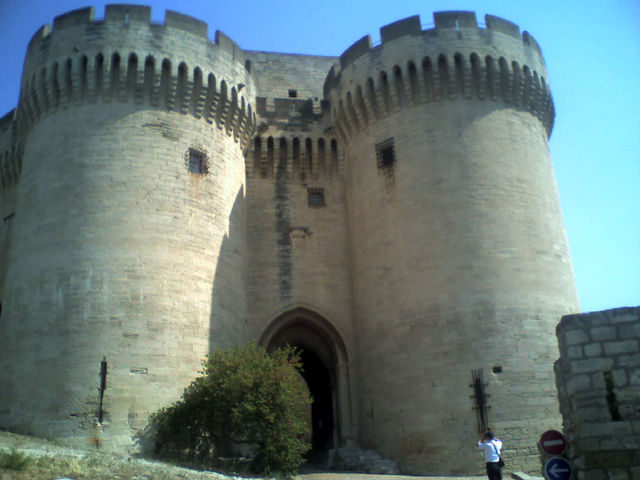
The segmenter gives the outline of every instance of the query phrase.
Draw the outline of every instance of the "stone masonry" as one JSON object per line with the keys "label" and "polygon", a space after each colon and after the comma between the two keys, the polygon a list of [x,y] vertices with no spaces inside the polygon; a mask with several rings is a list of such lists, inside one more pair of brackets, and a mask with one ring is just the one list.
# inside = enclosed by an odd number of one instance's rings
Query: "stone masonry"
{"label": "stone masonry", "polygon": [[564,431],[568,444],[568,454],[578,474],[578,480],[624,479],[640,479],[640,307],[635,307],[564,316],[556,329],[560,351],[560,357],[555,366]]}
{"label": "stone masonry", "polygon": [[312,412],[312,444],[317,451],[360,446],[394,459],[406,473],[453,474],[482,473],[482,457],[475,444],[479,431],[491,426],[504,441],[511,468],[533,472],[539,464],[535,440],[543,430],[561,426],[552,367],[557,352],[553,330],[560,317],[579,309],[548,144],[555,116],[541,49],[533,37],[509,21],[488,14],[480,26],[473,12],[435,12],[433,27],[423,30],[417,15],[382,27],[379,46],[366,35],[337,57],[246,51],[218,30],[211,41],[205,22],[168,10],[163,24],[152,24],[149,7],[110,4],[99,21],[91,8],[64,13],[35,33],[27,49],[17,108],[0,119],[0,427],[80,445],[101,444],[105,449],[132,450],[151,413],[177,399],[210,351],[253,340],[270,349],[288,343],[302,349],[307,383],[315,400]]}

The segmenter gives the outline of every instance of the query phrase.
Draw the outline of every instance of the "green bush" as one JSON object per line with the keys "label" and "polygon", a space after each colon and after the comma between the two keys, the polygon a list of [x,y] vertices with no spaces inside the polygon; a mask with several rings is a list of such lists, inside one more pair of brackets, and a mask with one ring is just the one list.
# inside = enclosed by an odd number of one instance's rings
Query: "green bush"
{"label": "green bush", "polygon": [[309,427],[306,417],[311,400],[305,383],[300,374],[301,364],[299,356],[293,348],[283,348],[268,354],[262,347],[250,343],[236,349],[215,352],[204,362],[204,371],[185,390],[180,400],[154,415],[153,422],[156,431],[155,452],[162,457],[180,461],[216,467],[228,467],[230,458],[236,461],[235,466],[237,471],[240,450],[244,450],[249,472],[268,475],[274,473],[289,475],[295,472],[303,460],[303,454],[311,448],[307,441]]}
{"label": "green bush", "polygon": [[18,451],[17,449],[13,448],[8,452],[0,452],[0,468],[7,469],[5,470],[21,471],[25,470],[28,465],[32,462],[32,459],[27,455]]}

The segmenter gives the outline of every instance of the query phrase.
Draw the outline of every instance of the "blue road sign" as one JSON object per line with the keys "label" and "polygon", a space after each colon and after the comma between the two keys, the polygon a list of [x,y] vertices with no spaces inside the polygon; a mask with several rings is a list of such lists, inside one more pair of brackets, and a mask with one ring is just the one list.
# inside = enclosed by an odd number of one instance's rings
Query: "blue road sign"
{"label": "blue road sign", "polygon": [[551,457],[546,463],[544,467],[544,475],[547,480],[569,480],[572,475],[572,469],[570,463],[565,459],[561,457]]}

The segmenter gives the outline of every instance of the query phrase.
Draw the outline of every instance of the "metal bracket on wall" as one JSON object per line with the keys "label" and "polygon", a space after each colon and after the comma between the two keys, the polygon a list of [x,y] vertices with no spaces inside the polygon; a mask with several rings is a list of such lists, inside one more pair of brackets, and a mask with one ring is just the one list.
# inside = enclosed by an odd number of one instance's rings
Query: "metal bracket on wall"
{"label": "metal bracket on wall", "polygon": [[99,398],[98,421],[102,424],[104,416],[103,403],[104,393],[107,386],[106,382],[107,376],[107,364],[106,357],[103,357],[100,367],[100,375]]}
{"label": "metal bracket on wall", "polygon": [[472,372],[472,383],[470,386],[473,390],[473,395],[470,397],[474,399],[474,409],[476,410],[477,424],[478,432],[485,432],[489,430],[488,421],[488,411],[490,407],[488,404],[488,398],[490,396],[486,394],[485,388],[487,384],[484,381],[482,369],[474,369]]}

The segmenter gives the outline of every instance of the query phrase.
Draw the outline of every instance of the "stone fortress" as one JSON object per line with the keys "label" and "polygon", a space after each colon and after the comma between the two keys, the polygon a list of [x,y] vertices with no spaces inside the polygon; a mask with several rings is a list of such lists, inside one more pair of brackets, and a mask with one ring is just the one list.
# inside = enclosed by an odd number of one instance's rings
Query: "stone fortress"
{"label": "stone fortress", "polygon": [[479,431],[490,425],[504,441],[511,469],[540,471],[536,439],[547,428],[562,428],[552,365],[558,354],[553,330],[562,315],[578,311],[578,302],[547,141],[553,126],[554,110],[541,51],[533,37],[508,21],[489,15],[480,26],[473,12],[435,12],[434,24],[424,29],[417,15],[382,27],[379,46],[366,35],[337,58],[243,50],[220,31],[211,42],[205,22],[167,10],[164,24],[152,24],[148,6],[110,5],[100,21],[90,7],[63,14],[36,32],[28,46],[17,108],[0,119],[1,232],[0,427],[75,444],[96,444],[112,450],[130,450],[151,413],[177,399],[209,351],[253,340],[271,349],[287,343],[302,348],[306,380],[315,399],[312,415],[313,447],[321,451],[358,443],[397,460],[406,473],[459,474],[482,472],[482,458],[475,446]]}

